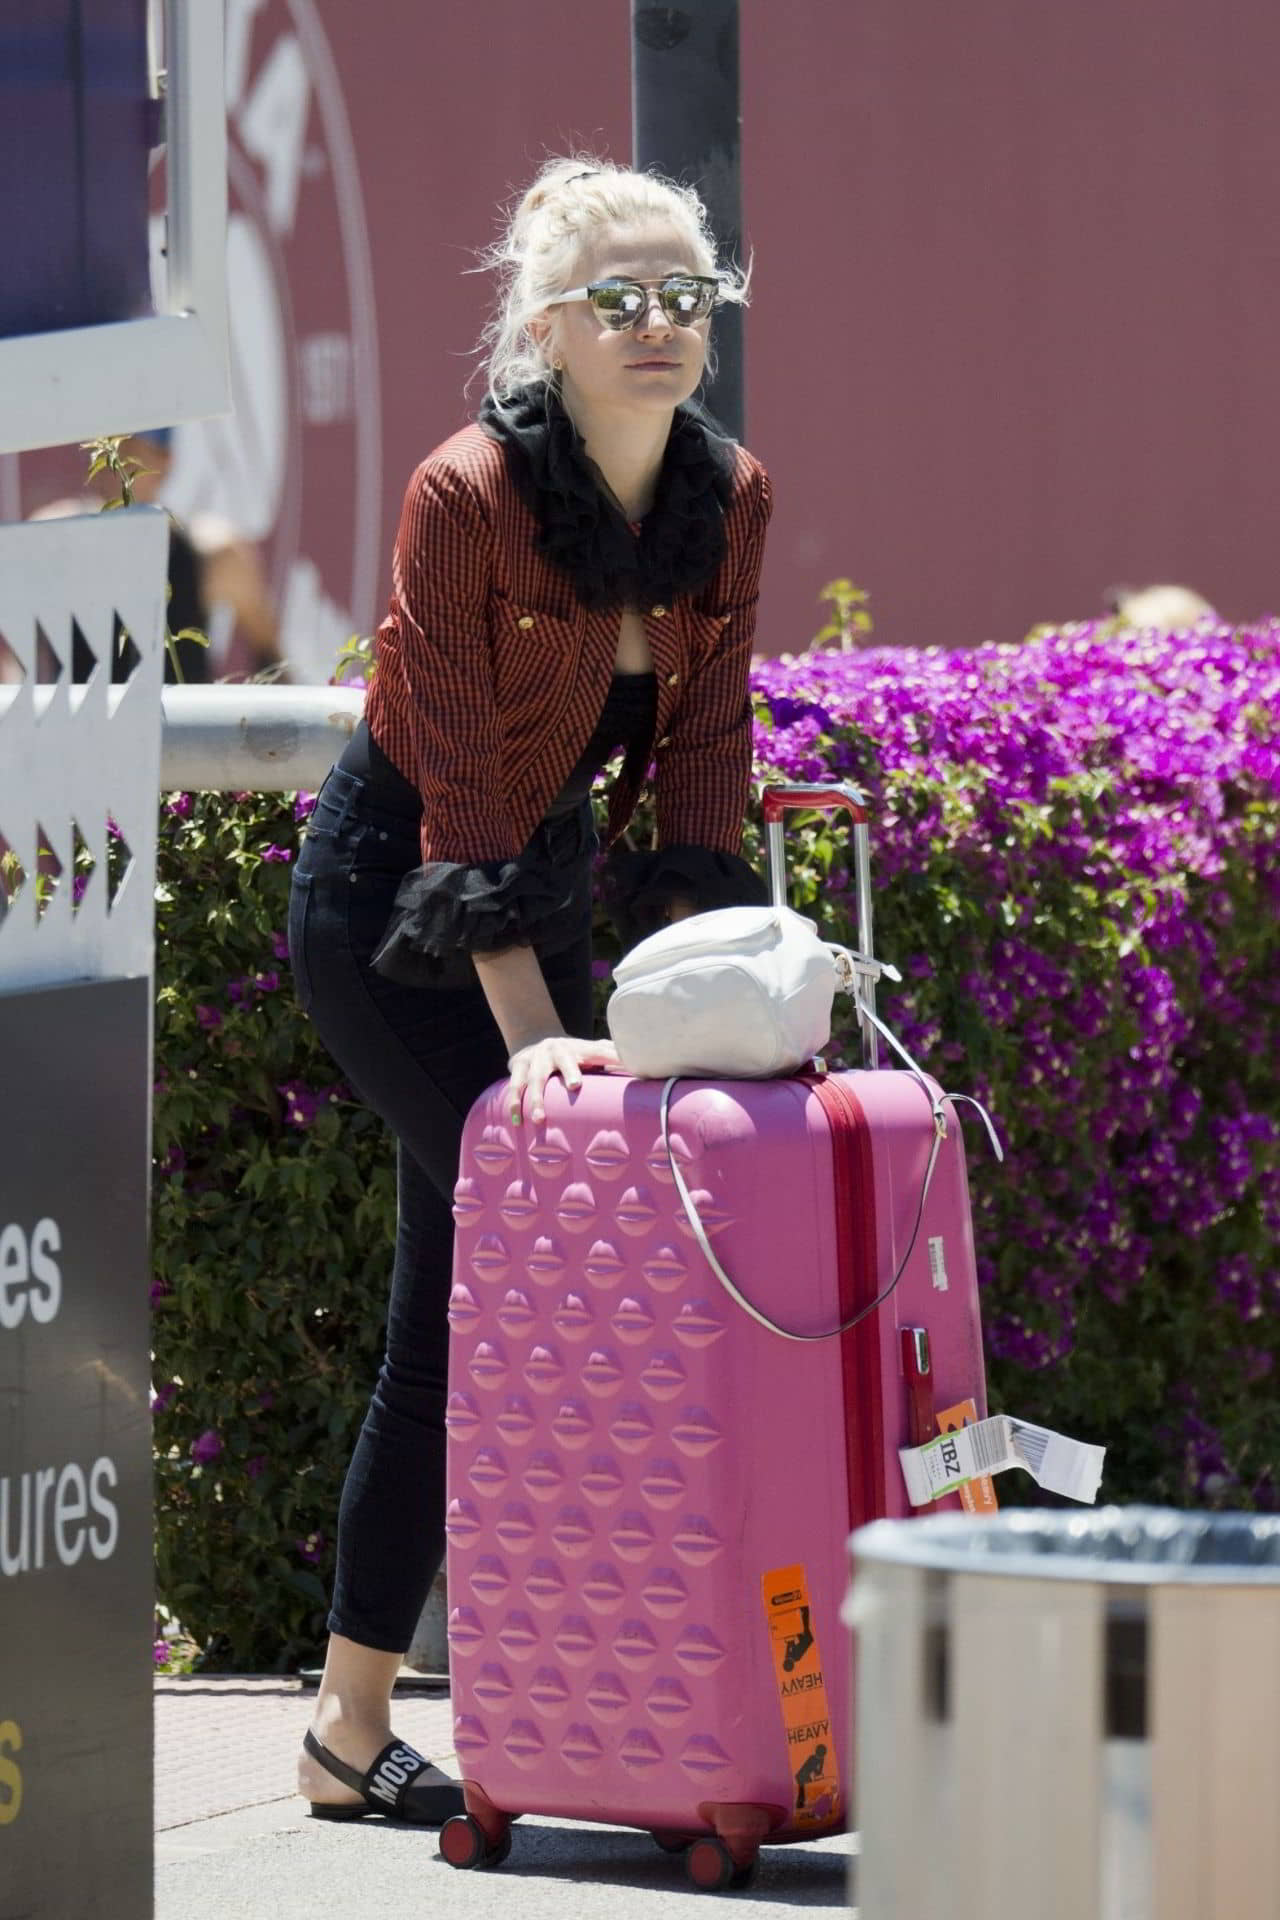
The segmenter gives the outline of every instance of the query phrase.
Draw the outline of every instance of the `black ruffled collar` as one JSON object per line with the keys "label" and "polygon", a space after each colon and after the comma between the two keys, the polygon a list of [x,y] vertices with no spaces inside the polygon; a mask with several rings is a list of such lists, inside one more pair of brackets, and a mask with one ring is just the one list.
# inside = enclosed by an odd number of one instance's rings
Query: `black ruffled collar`
{"label": "black ruffled collar", "polygon": [[580,602],[592,609],[667,603],[705,584],[725,558],[724,514],[733,494],[734,468],[733,445],[709,414],[689,401],[676,410],[653,505],[636,534],[603,484],[554,387],[535,384],[505,396],[500,404],[488,396],[477,417],[482,428],[503,445],[514,481],[539,522],[538,548],[545,558],[570,576]]}

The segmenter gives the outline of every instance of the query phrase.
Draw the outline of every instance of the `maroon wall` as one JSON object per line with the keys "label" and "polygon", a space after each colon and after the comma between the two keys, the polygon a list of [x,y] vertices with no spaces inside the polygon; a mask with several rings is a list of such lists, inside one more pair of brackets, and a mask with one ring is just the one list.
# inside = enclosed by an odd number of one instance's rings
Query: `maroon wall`
{"label": "maroon wall", "polygon": [[946,644],[1017,638],[1036,621],[1094,614],[1109,583],[1186,580],[1235,617],[1278,605],[1273,473],[1280,396],[1275,340],[1280,302],[1280,120],[1273,108],[1280,63],[1280,11],[1268,0],[1074,0],[1070,7],[1026,6],[1025,0],[795,1],[783,12],[743,0],[748,223],[758,251],[757,292],[750,322],[748,436],[775,474],[778,498],[761,625],[770,652],[797,645],[812,628],[816,589],[843,572],[870,589],[878,634],[887,640]]}

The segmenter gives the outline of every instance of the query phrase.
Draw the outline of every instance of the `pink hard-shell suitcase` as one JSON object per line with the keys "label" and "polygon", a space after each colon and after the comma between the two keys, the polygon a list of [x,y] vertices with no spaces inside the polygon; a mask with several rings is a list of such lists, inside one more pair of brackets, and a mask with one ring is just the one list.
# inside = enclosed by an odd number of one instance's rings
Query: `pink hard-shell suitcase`
{"label": "pink hard-shell suitcase", "polygon": [[[851,1787],[849,1651],[840,1618],[850,1530],[876,1517],[909,1512],[896,1449],[930,1437],[932,1412],[969,1400],[987,1412],[964,1148],[953,1108],[942,1139],[934,1120],[937,1090],[905,1071],[868,1070],[762,1081],[677,1082],[663,1144],[660,1082],[590,1074],[572,1102],[557,1081],[548,1090],[546,1123],[511,1127],[502,1084],[482,1096],[466,1122],[457,1191],[448,1427],[448,1626],[455,1732],[469,1810],[442,1829],[441,1852],[456,1867],[497,1865],[509,1852],[511,1819],[527,1811],[644,1828],[668,1851],[686,1847],[689,1878],[707,1889],[745,1884],[761,1846],[838,1831],[847,1824]],[[888,1295],[841,1336],[788,1340],[740,1307],[712,1270],[676,1189],[668,1152],[679,1164],[719,1266],[761,1315],[793,1333],[825,1335]],[[782,896],[782,807],[858,803],[849,789],[777,789],[765,795],[775,899]],[[871,954],[865,816],[855,812],[861,952]]]}

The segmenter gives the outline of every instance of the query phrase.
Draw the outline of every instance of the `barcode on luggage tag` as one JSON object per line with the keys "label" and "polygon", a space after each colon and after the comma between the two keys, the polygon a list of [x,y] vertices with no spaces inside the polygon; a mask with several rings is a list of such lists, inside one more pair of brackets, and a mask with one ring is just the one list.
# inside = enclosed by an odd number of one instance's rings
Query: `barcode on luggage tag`
{"label": "barcode on luggage tag", "polygon": [[932,1236],[928,1242],[928,1254],[933,1287],[937,1290],[944,1292],[948,1290],[949,1284],[945,1262],[944,1244],[942,1236]]}
{"label": "barcode on luggage tag", "polygon": [[1012,1444],[1015,1451],[1037,1478],[1043,1466],[1051,1434],[1046,1430],[1028,1426],[1012,1418],[1010,1422]]}
{"label": "barcode on luggage tag", "polygon": [[973,1462],[979,1472],[988,1473],[1001,1470],[1008,1463],[1008,1449],[1007,1436],[1002,1430],[1003,1422],[999,1420],[990,1420],[979,1422],[964,1430],[972,1448]]}

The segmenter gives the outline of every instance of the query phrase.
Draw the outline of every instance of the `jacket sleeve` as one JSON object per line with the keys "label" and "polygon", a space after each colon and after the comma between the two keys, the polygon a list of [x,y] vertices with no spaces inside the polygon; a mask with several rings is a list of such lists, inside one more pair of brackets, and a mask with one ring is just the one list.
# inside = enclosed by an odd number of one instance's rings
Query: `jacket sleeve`
{"label": "jacket sleeve", "polygon": [[517,854],[503,798],[502,744],[489,639],[489,597],[494,561],[494,531],[466,477],[446,464],[427,462],[413,474],[406,495],[393,557],[393,590],[390,611],[378,633],[378,672],[398,677],[413,717],[413,775],[423,803],[424,860],[469,863],[508,860]]}
{"label": "jacket sleeve", "polygon": [[693,845],[736,856],[749,794],[752,759],[752,721],[748,684],[766,531],[772,507],[771,485],[763,469],[757,466],[745,513],[745,523],[731,540],[732,565],[726,600],[720,609],[721,635],[695,671],[670,727],[667,743],[655,749],[658,838],[661,846]]}
{"label": "jacket sleeve", "polygon": [[407,492],[394,553],[392,603],[378,636],[378,673],[399,682],[398,710],[409,715],[412,770],[423,803],[422,865],[406,875],[372,964],[381,974],[408,986],[456,986],[475,981],[470,955],[551,940],[565,943],[590,924],[589,869],[584,861],[559,866],[539,847],[516,846],[503,785],[503,746],[490,647],[489,598],[495,539],[479,498],[461,473],[444,462],[427,462],[415,472]]}

